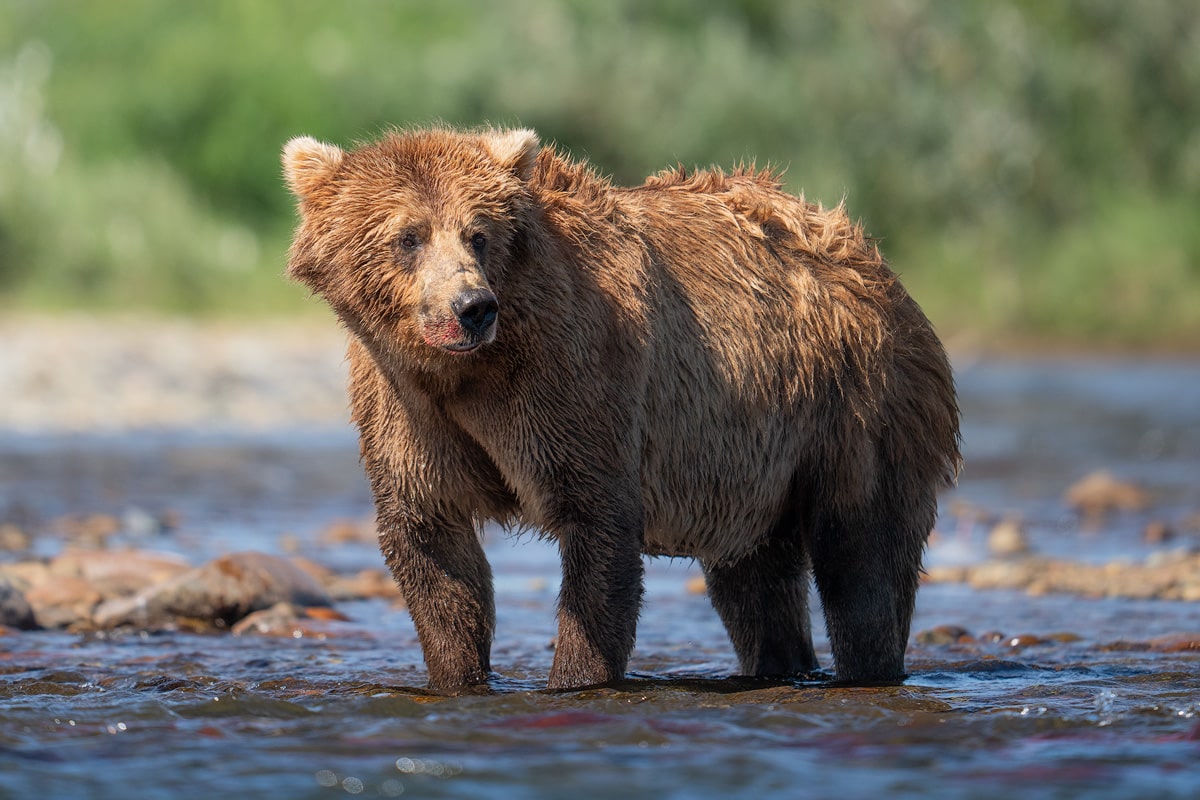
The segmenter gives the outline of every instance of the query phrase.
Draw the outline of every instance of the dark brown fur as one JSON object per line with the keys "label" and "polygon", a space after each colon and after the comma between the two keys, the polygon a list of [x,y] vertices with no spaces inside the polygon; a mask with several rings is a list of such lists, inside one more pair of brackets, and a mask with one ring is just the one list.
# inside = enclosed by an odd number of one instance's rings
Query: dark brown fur
{"label": "dark brown fur", "polygon": [[376,497],[381,548],[410,606],[434,688],[452,688],[487,680],[494,625],[492,582],[477,530],[488,519],[538,528],[558,541],[562,562],[558,644],[549,680],[551,688],[601,684],[622,677],[633,645],[642,589],[642,553],[697,558],[746,674],[785,676],[816,669],[806,601],[810,571],[821,596],[839,679],[869,681],[900,679],[924,544],[936,518],[936,490],[953,479],[959,462],[957,410],[950,367],[930,324],[843,208],[825,209],[784,193],[775,177],[764,172],[669,171],[624,190],[540,144],[531,132],[431,130],[395,133],[348,152],[304,138],[288,143],[283,163],[302,216],[288,270],[327,300],[350,331],[351,396],[365,467]]}

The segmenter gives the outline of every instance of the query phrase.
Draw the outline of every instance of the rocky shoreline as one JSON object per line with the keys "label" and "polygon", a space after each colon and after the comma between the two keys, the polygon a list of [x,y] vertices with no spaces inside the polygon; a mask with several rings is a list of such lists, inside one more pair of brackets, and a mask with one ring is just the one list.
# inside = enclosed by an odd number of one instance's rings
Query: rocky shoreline
{"label": "rocky shoreline", "polygon": [[[346,429],[344,333],[331,318],[255,323],[67,316],[0,319],[0,435],[136,433],[143,430],[268,431],[293,427]],[[229,553],[199,565],[148,550],[125,549],[139,529],[170,529],[172,520],[99,514],[81,507],[78,514],[33,525],[20,519],[0,517],[0,625],[18,629],[108,630],[117,628],[230,630],[284,635],[337,619],[338,602],[378,597],[403,602],[383,568],[341,575],[297,554]],[[930,566],[927,583],[963,583],[980,590],[1009,589],[1031,594],[1068,593],[1081,596],[1200,601],[1200,510],[1170,520],[1156,516],[1152,491],[1097,471],[1062,491],[1061,507],[1075,517],[1080,532],[1119,519],[1123,529],[1142,530],[1149,555],[1100,563],[1043,555],[1020,520],[951,502],[942,520],[943,529],[988,530],[986,553],[964,564]],[[374,535],[370,521],[332,525],[320,538],[372,543]],[[35,540],[51,546],[52,557],[33,557]],[[686,590],[702,593],[704,584],[692,582]],[[936,532],[931,546],[936,550],[944,536]]]}
{"label": "rocky shoreline", "polygon": [[345,384],[345,334],[331,317],[296,321],[236,322],[72,316],[0,317],[0,430],[15,433],[88,432],[108,433],[134,430],[195,427],[256,430],[301,425],[345,425],[347,415]]}

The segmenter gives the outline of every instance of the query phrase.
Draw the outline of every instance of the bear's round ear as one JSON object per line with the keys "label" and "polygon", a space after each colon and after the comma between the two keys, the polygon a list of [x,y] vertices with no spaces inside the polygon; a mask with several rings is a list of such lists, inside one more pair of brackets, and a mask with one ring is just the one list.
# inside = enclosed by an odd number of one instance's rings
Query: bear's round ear
{"label": "bear's round ear", "polygon": [[531,129],[491,130],[483,135],[483,144],[492,157],[503,166],[511,170],[522,180],[528,180],[532,173],[541,147],[538,135]]}
{"label": "bear's round ear", "polygon": [[343,150],[333,145],[325,144],[307,136],[299,136],[288,141],[283,150],[282,160],[285,179],[291,191],[300,199],[306,198],[332,176],[344,157]]}

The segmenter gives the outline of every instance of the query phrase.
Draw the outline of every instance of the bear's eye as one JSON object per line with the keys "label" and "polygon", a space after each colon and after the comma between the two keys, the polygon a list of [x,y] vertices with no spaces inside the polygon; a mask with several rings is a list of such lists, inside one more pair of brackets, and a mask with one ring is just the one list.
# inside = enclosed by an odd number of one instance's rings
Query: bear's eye
{"label": "bear's eye", "polygon": [[481,255],[486,247],[487,243],[487,237],[482,233],[475,233],[471,238],[471,245],[477,255]]}
{"label": "bear's eye", "polygon": [[412,232],[406,232],[400,236],[398,242],[401,249],[406,250],[415,250],[420,244],[420,237],[416,234]]}

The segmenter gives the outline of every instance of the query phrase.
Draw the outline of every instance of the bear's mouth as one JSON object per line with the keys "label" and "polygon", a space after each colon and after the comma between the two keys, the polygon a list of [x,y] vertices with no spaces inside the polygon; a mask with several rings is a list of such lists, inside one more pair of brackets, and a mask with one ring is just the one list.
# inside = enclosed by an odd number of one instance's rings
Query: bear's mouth
{"label": "bear's mouth", "polygon": [[426,317],[421,320],[421,335],[427,345],[456,356],[466,355],[479,349],[483,345],[489,343],[495,339],[496,326],[493,319],[479,334],[464,328],[455,317],[447,316]]}
{"label": "bear's mouth", "polygon": [[441,345],[442,350],[458,355],[466,354],[476,350],[484,343],[480,340],[478,341],[445,344]]}

